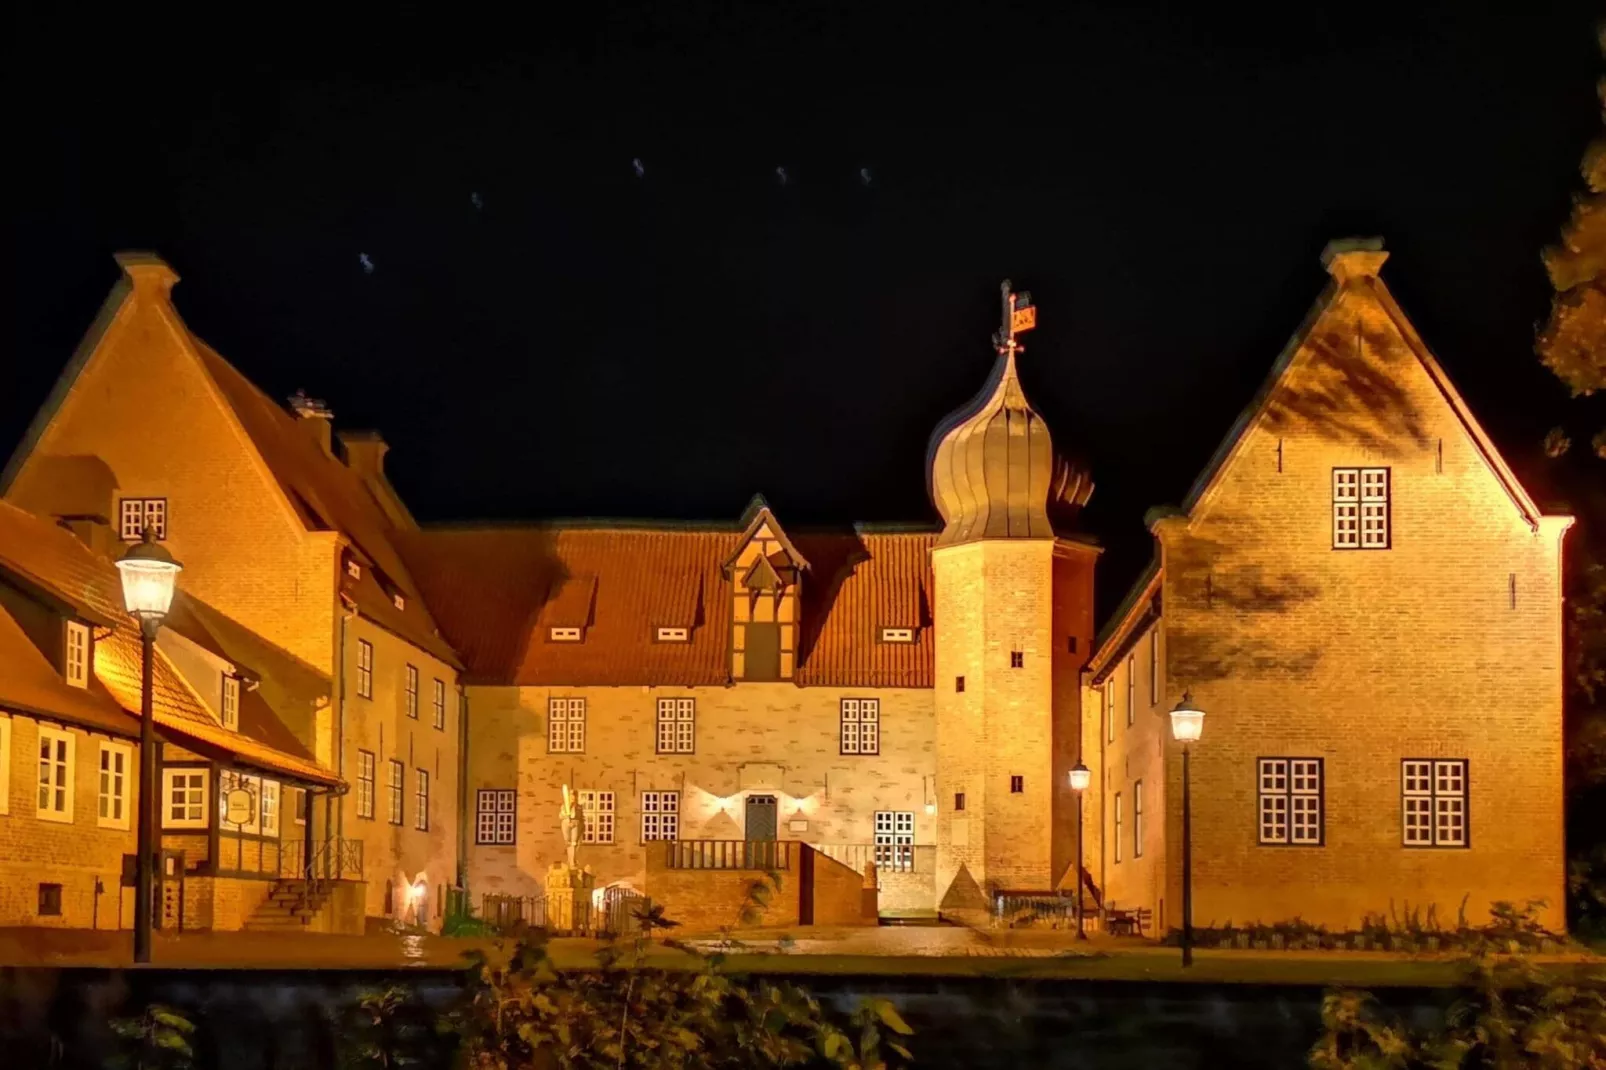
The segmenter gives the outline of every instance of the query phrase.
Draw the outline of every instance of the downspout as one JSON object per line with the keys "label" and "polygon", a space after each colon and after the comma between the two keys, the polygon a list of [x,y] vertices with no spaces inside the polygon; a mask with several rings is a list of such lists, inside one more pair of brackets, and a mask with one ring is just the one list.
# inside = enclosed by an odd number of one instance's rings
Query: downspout
{"label": "downspout", "polygon": [[[346,781],[344,762],[344,717],[346,701],[346,658],[349,623],[357,614],[355,603],[342,596],[339,620],[335,683],[334,740],[335,768],[337,776],[342,782]],[[343,834],[343,806],[336,806],[336,798],[343,798],[344,793],[329,792],[326,796],[326,840],[331,839],[338,843]],[[331,846],[328,850],[339,850]]]}
{"label": "downspout", "polygon": [[459,696],[458,763],[457,847],[457,887],[465,891],[464,902],[466,906],[469,816],[468,755],[468,738],[469,703],[466,688],[459,677],[457,688]]}

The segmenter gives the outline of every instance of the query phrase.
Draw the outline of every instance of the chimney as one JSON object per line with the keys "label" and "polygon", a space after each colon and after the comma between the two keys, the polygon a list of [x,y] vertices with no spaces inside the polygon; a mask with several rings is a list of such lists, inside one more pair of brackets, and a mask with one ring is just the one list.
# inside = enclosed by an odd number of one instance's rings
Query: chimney
{"label": "chimney", "polygon": [[1334,239],[1324,247],[1321,257],[1324,266],[1335,280],[1341,285],[1353,280],[1377,277],[1388,256],[1381,237]]}
{"label": "chimney", "polygon": [[318,444],[325,454],[332,455],[332,412],[322,400],[308,397],[304,391],[299,390],[288,399],[289,408],[299,419],[302,425]]}
{"label": "chimney", "polygon": [[365,480],[382,480],[384,476],[384,458],[389,448],[378,431],[343,431],[339,433],[339,439],[344,452],[347,466]]}
{"label": "chimney", "polygon": [[55,518],[58,525],[69,531],[98,556],[112,558],[120,555],[121,547],[108,519],[99,515],[76,514],[72,515],[60,515]]}
{"label": "chimney", "polygon": [[114,258],[129,280],[136,294],[149,295],[166,298],[173,285],[180,279],[177,273],[154,252],[124,251],[114,254]]}

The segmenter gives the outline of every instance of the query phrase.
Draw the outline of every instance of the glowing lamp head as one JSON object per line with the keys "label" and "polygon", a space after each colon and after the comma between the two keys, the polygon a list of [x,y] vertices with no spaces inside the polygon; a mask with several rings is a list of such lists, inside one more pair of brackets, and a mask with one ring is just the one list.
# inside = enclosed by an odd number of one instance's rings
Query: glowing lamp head
{"label": "glowing lamp head", "polygon": [[155,541],[152,531],[147,528],[141,541],[130,546],[116,563],[121,578],[126,610],[141,621],[159,622],[168,614],[176,587],[176,578],[182,567],[165,548]]}
{"label": "glowing lamp head", "polygon": [[422,900],[426,890],[426,885],[424,881],[420,881],[409,886],[407,893],[409,901],[416,904]]}
{"label": "glowing lamp head", "polygon": [[925,811],[928,815],[935,814],[937,809],[935,803],[927,802],[924,807]]}
{"label": "glowing lamp head", "polygon": [[1175,740],[1184,744],[1196,742],[1201,738],[1205,713],[1194,705],[1190,692],[1185,692],[1175,708],[1170,711],[1172,734]]}
{"label": "glowing lamp head", "polygon": [[1069,771],[1069,780],[1071,788],[1080,793],[1089,787],[1091,779],[1091,772],[1080,760],[1077,765]]}

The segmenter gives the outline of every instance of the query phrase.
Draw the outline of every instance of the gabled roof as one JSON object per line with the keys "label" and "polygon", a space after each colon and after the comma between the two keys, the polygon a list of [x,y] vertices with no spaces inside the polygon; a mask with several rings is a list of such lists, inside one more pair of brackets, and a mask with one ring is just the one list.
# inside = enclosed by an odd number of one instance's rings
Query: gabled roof
{"label": "gabled roof", "polygon": [[[726,525],[608,525],[594,521],[517,527],[425,529],[402,542],[412,570],[468,666],[469,683],[554,687],[600,685],[708,686],[729,684],[732,581],[725,568],[749,532]],[[798,534],[789,553],[813,566],[801,585],[801,646],[795,680],[800,686],[931,686],[932,648],[929,625],[929,552],[933,533],[844,532]],[[576,625],[574,612],[551,608],[572,589],[582,592],[589,611],[582,642],[550,642],[546,628]],[[916,643],[879,643],[880,626],[919,627]],[[691,627],[690,642],[658,642],[658,627]]]}
{"label": "gabled roof", "polygon": [[121,708],[98,679],[91,679],[88,687],[81,688],[69,685],[4,608],[0,607],[0,675],[0,711],[19,713],[70,724],[124,738],[138,738],[140,723]]}
{"label": "gabled roof", "polygon": [[[138,292],[142,300],[154,300],[180,348],[194,358],[244,432],[283,495],[287,508],[311,531],[336,531],[349,540],[359,558],[380,575],[373,584],[361,584],[349,592],[360,612],[415,645],[456,666],[455,654],[441,637],[394,544],[395,525],[359,475],[318,444],[294,416],[260,390],[210,346],[190,332],[171,303],[170,290],[179,276],[153,253],[119,253],[116,258],[125,275],[113,287],[93,323],[0,478],[0,494],[7,489],[53,419],[128,300]],[[396,610],[390,589],[403,593],[404,609]]]}
{"label": "gabled roof", "polygon": [[1184,514],[1192,515],[1241,448],[1248,432],[1264,417],[1282,381],[1324,317],[1353,289],[1372,298],[1383,310],[1460,421],[1479,452],[1526,521],[1535,526],[1542,513],[1518,481],[1450,379],[1377,273],[1386,258],[1381,239],[1348,239],[1329,243],[1321,256],[1332,277],[1279,355],[1253,399],[1236,419],[1187,494],[1181,507]]}
{"label": "gabled roof", "polygon": [[[106,630],[96,632],[94,679],[89,688],[46,689],[38,667],[59,680],[58,674],[24,635],[22,649],[0,620],[0,706],[9,702],[45,716],[54,711],[67,719],[118,734],[137,735],[141,703],[142,647],[137,627],[121,608],[121,583],[111,562],[99,557],[62,528],[0,500],[0,574],[18,575],[8,563],[16,559],[27,563],[22,578],[47,598],[72,606],[80,602],[112,618]],[[241,732],[224,729],[158,646],[152,668],[154,717],[164,736],[229,756],[263,770],[318,784],[335,785],[339,778],[312,759],[281,723],[262,730],[260,715],[254,732],[242,717]],[[188,599],[188,609],[169,619],[172,627],[210,649],[218,631],[241,627],[195,599]],[[254,670],[276,672],[281,667],[272,645],[260,640]],[[195,631],[188,622],[205,619],[213,625],[205,634]],[[28,695],[56,702],[47,708],[24,701]],[[8,652],[14,653],[18,671],[13,679]],[[291,659],[297,673],[305,669]]]}

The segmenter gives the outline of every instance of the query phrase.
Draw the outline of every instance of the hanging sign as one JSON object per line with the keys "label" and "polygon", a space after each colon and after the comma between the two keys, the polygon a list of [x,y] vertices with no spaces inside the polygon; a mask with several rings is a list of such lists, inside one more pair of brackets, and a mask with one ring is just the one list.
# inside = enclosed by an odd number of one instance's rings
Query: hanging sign
{"label": "hanging sign", "polygon": [[256,802],[254,794],[246,788],[236,788],[228,792],[225,801],[225,821],[230,824],[242,826],[251,823],[256,811]]}

